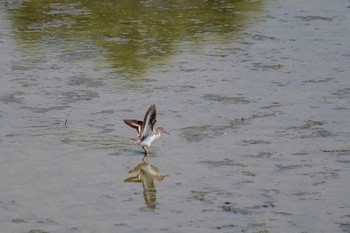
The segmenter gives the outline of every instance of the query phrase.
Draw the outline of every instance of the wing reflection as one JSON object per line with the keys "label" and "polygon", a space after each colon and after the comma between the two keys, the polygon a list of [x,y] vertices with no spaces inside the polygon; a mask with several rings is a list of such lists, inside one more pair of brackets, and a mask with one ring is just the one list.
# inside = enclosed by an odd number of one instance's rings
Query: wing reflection
{"label": "wing reflection", "polygon": [[156,207],[156,189],[155,185],[154,180],[162,181],[167,175],[165,175],[161,174],[158,168],[148,162],[148,159],[142,159],[143,162],[139,164],[131,170],[130,169],[129,173],[136,173],[136,175],[129,177],[124,180],[124,182],[127,182],[142,183],[143,189],[143,193],[145,202],[148,208],[153,209],[157,208]]}

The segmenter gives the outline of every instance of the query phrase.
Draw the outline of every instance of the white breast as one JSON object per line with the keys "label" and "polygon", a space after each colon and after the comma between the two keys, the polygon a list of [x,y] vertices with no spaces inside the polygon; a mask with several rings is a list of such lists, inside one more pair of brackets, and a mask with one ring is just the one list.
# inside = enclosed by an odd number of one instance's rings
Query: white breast
{"label": "white breast", "polygon": [[160,134],[153,134],[149,136],[143,140],[140,144],[142,146],[147,146],[149,147],[154,141],[160,137]]}

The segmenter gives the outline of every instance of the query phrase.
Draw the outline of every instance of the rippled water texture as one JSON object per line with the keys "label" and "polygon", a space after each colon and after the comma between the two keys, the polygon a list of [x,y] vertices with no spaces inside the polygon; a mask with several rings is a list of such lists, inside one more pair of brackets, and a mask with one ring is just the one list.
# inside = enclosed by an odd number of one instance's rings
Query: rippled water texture
{"label": "rippled water texture", "polygon": [[[277,1],[167,1],[39,1],[35,0],[17,1],[0,0],[0,187],[0,232],[46,233],[81,232],[301,232],[350,232],[350,83],[349,74],[350,2],[346,0]],[[142,119],[151,103],[157,106],[157,127],[162,126],[171,135],[163,135],[149,148],[150,158],[143,160],[143,149],[131,141],[137,132],[122,122],[124,118]]]}

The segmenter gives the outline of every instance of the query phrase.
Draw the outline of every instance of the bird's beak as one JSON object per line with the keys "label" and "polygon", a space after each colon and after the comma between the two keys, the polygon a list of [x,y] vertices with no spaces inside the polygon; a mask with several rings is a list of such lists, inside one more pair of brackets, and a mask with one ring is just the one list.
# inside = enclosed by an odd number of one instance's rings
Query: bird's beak
{"label": "bird's beak", "polygon": [[171,135],[169,133],[164,130],[162,130],[163,132],[169,135]]}

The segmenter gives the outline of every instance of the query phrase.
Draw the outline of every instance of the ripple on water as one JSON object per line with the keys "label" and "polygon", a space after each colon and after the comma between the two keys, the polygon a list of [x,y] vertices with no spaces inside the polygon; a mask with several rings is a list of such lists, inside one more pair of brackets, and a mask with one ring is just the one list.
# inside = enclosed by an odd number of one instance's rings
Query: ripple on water
{"label": "ripple on water", "polygon": [[229,96],[230,97],[224,96],[223,96],[215,94],[206,94],[202,96],[204,97],[203,98],[208,101],[214,101],[221,102],[227,104],[248,104],[252,102],[246,98],[247,97],[239,96],[235,97]]}
{"label": "ripple on water", "polygon": [[64,92],[62,93],[63,97],[65,103],[74,103],[80,101],[88,101],[93,99],[99,97],[99,93],[94,91],[81,90],[79,91],[74,91]]}
{"label": "ripple on water", "polygon": [[81,76],[73,76],[75,77],[71,77],[68,83],[69,86],[81,86],[81,85],[89,87],[97,87],[102,85],[102,83],[100,79],[96,79],[88,78]]}
{"label": "ripple on water", "polygon": [[61,105],[63,106],[55,106],[43,108],[39,107],[24,107],[22,108],[29,109],[33,112],[36,113],[44,113],[52,111],[56,111],[63,110],[70,107],[71,106],[65,105]]}
{"label": "ripple on water", "polygon": [[29,233],[49,233],[49,232],[44,230],[38,229],[32,229],[27,232]]}
{"label": "ripple on water", "polygon": [[214,160],[206,160],[199,162],[210,166],[217,167],[224,166],[228,166],[247,167],[247,166],[243,164],[238,162],[231,159],[226,158],[222,160],[212,161]]}
{"label": "ripple on water", "polygon": [[3,95],[0,97],[0,102],[4,103],[5,104],[14,103],[21,104],[24,98],[25,97],[22,97],[25,93],[21,91],[17,91],[9,94]]}
{"label": "ripple on water", "polygon": [[349,99],[350,97],[350,88],[343,88],[345,89],[340,89],[333,92],[331,94],[336,97],[340,99]]}
{"label": "ripple on water", "polygon": [[213,138],[215,137],[223,134],[228,130],[236,129],[243,125],[245,121],[241,119],[234,119],[229,121],[225,124],[219,125],[210,125],[192,126],[186,127],[182,129],[182,136],[189,142],[199,142],[203,140],[204,139]]}
{"label": "ripple on water", "polygon": [[182,134],[185,139],[189,142],[198,142],[204,139],[211,138],[223,134],[226,129],[226,126],[217,126],[207,125],[203,125],[201,126],[194,126],[186,127],[182,129]]}
{"label": "ripple on water", "polygon": [[293,126],[288,128],[288,130],[293,130],[298,131],[298,135],[296,135],[300,138],[309,138],[324,137],[328,137],[333,135],[330,131],[323,129],[321,126],[325,125],[327,123],[324,121],[306,120],[304,124],[300,126]]}

